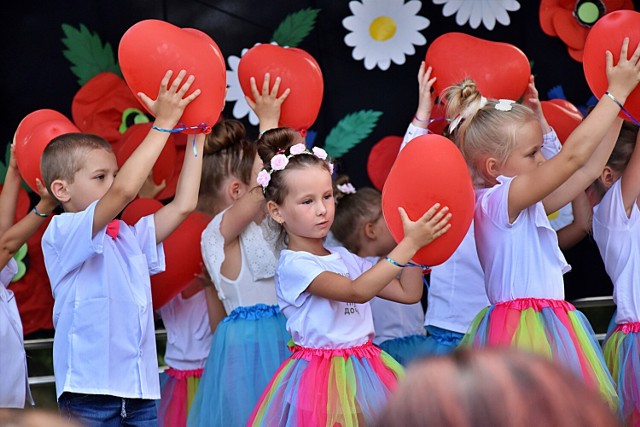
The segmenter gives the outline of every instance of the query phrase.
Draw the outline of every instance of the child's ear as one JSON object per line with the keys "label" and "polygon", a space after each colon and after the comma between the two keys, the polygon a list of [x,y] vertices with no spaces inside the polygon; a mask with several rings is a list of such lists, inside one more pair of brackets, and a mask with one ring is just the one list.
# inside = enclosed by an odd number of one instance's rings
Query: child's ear
{"label": "child's ear", "polygon": [[483,176],[495,179],[500,175],[499,167],[500,165],[496,159],[492,157],[487,157],[482,164],[482,169],[481,171]]}
{"label": "child's ear", "polygon": [[616,180],[616,175],[614,171],[612,170],[610,166],[605,166],[603,169],[599,178],[602,183],[607,189],[611,187]]}
{"label": "child's ear", "polygon": [[276,221],[278,224],[283,225],[284,221],[284,219],[281,214],[278,204],[271,200],[269,200],[266,205],[267,211],[274,221]]}
{"label": "child's ear", "polygon": [[70,196],[67,184],[65,180],[58,179],[53,181],[49,189],[54,197],[61,203],[65,203],[70,200]]}
{"label": "child's ear", "polygon": [[231,198],[231,200],[235,201],[239,199],[241,197],[242,193],[243,186],[241,182],[237,179],[233,179],[230,183],[228,187],[228,193]]}
{"label": "child's ear", "polygon": [[372,222],[367,222],[366,224],[365,222],[363,229],[365,237],[370,240],[374,240],[376,239],[376,235],[375,224]]}

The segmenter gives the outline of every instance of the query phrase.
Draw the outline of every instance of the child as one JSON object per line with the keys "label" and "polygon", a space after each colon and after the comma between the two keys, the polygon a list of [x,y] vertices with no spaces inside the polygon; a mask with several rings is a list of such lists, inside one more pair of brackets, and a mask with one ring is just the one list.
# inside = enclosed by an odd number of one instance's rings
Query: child
{"label": "child", "polygon": [[3,374],[0,383],[0,408],[24,408],[25,401],[34,404],[28,382],[26,357],[23,340],[23,332],[21,320],[13,293],[8,287],[18,270],[17,263],[12,257],[35,231],[43,224],[55,207],[55,202],[41,185],[38,179],[36,181],[41,199],[34,209],[30,212],[20,221],[12,226],[14,219],[21,179],[15,159],[15,144],[10,146],[10,158],[0,199],[0,364]]}
{"label": "child", "polygon": [[[331,229],[335,238],[344,245],[347,250],[375,264],[395,247],[396,243],[389,230],[383,216],[380,192],[372,188],[361,188],[357,190],[348,182],[348,177],[344,176],[336,179],[334,187],[334,197],[336,201],[335,218]],[[402,304],[375,297],[370,301],[375,333],[373,343],[383,350],[404,366],[417,357],[428,353],[430,349],[423,326],[424,320],[424,311],[420,302],[413,304]]]}
{"label": "child", "polygon": [[615,329],[608,334],[603,345],[606,362],[616,383],[620,402],[620,414],[629,426],[637,426],[640,422],[640,355],[639,351],[640,337],[640,301],[637,291],[640,274],[638,270],[639,216],[638,206],[640,193],[640,150],[637,143],[638,126],[630,123],[625,123],[622,128],[616,146],[600,176],[594,185],[601,199],[594,209],[593,226],[593,235],[602,256],[606,270],[614,284],[614,300],[617,305],[617,311],[615,317]]}
{"label": "child", "polygon": [[[153,128],[118,172],[114,154],[109,143],[97,135],[70,133],[54,138],[45,149],[40,163],[46,187],[62,206],[65,212],[53,218],[42,239],[43,253],[55,300],[53,318],[55,329],[53,354],[58,404],[63,414],[76,418],[90,426],[116,422],[131,425],[150,425],[156,423],[157,413],[154,400],[160,398],[153,315],[149,275],[164,270],[164,254],[161,243],[188,215],[196,206],[202,156],[186,155],[174,200],[153,214],[143,218],[131,227],[113,218],[136,196],[163,148],[170,132],[178,122],[186,106],[200,94],[200,89],[185,97],[195,78],[182,70],[171,83],[172,70],[164,75],[156,101],[139,92],[140,99],[156,117]],[[197,152],[202,150],[204,134],[195,136]]]}
{"label": "child", "polygon": [[475,238],[479,259],[483,268],[487,294],[492,305],[477,315],[462,343],[467,346],[510,346],[543,354],[566,365],[582,376],[587,383],[595,386],[612,406],[616,405],[616,393],[592,330],[586,318],[564,299],[562,274],[570,269],[559,249],[556,234],[550,226],[547,216],[572,200],[598,176],[611,152],[621,121],[617,117],[620,105],[637,84],[640,77],[640,47],[627,60],[628,38],[622,45],[619,63],[614,67],[612,54],[607,52],[606,59],[609,88],[593,111],[572,133],[556,156],[546,161],[540,152],[543,139],[541,126],[531,108],[506,100],[486,100],[481,98],[474,83],[468,79],[444,92],[449,116],[459,123],[453,134],[469,165],[476,182]]}
{"label": "child", "polygon": [[340,247],[325,249],[322,241],[332,226],[335,208],[331,175],[332,166],[326,159],[326,152],[320,148],[307,149],[298,134],[291,129],[281,128],[266,132],[261,139],[259,149],[260,156],[267,167],[258,173],[258,182],[263,188],[270,217],[282,227],[287,246],[281,253],[276,272],[276,288],[280,307],[287,319],[287,328],[293,339],[293,355],[283,363],[264,392],[249,421],[249,425],[294,425],[343,426],[370,423],[374,414],[384,406],[402,371],[401,366],[385,353],[371,344],[374,330],[368,301],[376,295],[403,303],[417,303],[421,298],[423,286],[421,268],[401,269],[420,248],[450,229],[448,208],[435,205],[414,223],[403,209],[399,209],[406,236],[389,254],[385,261],[372,266],[368,262]]}
{"label": "child", "polygon": [[[236,120],[225,120],[214,127],[214,132],[207,138],[200,199],[207,199],[214,217],[202,234],[202,252],[205,265],[217,292],[216,301],[209,302],[211,307],[222,302],[225,318],[217,324],[220,310],[210,309],[211,324],[215,331],[208,360],[188,418],[188,426],[240,426],[245,425],[262,391],[287,355],[287,343],[290,337],[286,331],[285,320],[277,305],[274,277],[277,258],[273,233],[269,233],[265,217],[264,196],[255,183],[257,174],[262,167],[255,143],[246,139],[244,126]],[[267,73],[261,93],[256,89],[255,78],[251,80],[254,99],[250,104],[258,116],[261,131],[277,126],[281,105],[288,95],[288,89],[278,98],[280,79],[269,89],[270,77]]]}

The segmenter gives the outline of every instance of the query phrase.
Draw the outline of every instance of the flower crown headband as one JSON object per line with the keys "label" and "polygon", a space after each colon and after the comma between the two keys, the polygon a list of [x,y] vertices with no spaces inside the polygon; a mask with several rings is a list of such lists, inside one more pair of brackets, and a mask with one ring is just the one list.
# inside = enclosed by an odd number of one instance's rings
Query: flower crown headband
{"label": "flower crown headband", "polygon": [[314,155],[318,158],[326,161],[329,168],[330,173],[333,174],[333,164],[327,160],[327,154],[325,150],[319,147],[313,147],[310,151],[302,142],[289,147],[289,154],[285,154],[287,150],[280,150],[270,159],[270,169],[268,170],[265,168],[260,171],[257,176],[257,182],[262,188],[264,193],[270,182],[272,173],[279,171],[284,170],[288,163],[290,158],[299,155]]}

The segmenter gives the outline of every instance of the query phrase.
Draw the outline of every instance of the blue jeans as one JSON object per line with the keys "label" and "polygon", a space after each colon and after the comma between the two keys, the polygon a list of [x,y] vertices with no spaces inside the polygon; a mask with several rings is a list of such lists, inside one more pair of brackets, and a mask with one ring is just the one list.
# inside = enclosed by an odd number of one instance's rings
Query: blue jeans
{"label": "blue jeans", "polygon": [[124,426],[147,427],[158,427],[156,404],[154,400],[125,398],[107,395],[101,395],[83,394],[64,392],[57,401],[61,414],[66,418],[75,420],[87,427],[120,427]]}

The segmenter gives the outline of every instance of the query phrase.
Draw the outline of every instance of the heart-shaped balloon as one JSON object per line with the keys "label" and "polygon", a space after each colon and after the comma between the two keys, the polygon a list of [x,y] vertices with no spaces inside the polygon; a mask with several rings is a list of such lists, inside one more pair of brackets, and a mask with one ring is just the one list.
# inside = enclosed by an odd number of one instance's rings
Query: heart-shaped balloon
{"label": "heart-shaped balloon", "polygon": [[568,101],[560,99],[555,99],[547,101],[541,101],[542,110],[545,117],[550,126],[554,129],[561,143],[563,144],[576,127],[582,122],[583,116],[577,108]]}
{"label": "heart-shaped balloon", "polygon": [[36,178],[42,182],[42,175],[40,169],[40,159],[45,148],[51,140],[63,134],[70,133],[76,133],[81,131],[65,116],[55,110],[47,109],[41,109],[28,114],[20,123],[17,128],[15,136],[15,152],[16,160],[21,176],[33,191],[37,192]]}
{"label": "heart-shaped balloon", "polygon": [[210,127],[215,123],[223,108],[226,88],[226,69],[223,57],[217,45],[210,37],[198,30],[187,28],[183,29],[166,22],[158,20],[144,20],[135,24],[127,30],[121,39],[118,51],[120,66],[126,82],[133,93],[143,92],[154,100],[157,96],[161,81],[167,70],[174,70],[173,78],[181,70],[185,69],[188,75],[194,75],[196,79],[186,95],[199,88],[202,94],[186,107],[180,122],[188,127],[199,126],[203,124]]}
{"label": "heart-shaped balloon", "polygon": [[[584,48],[583,67],[586,80],[593,94],[599,99],[603,96],[608,86],[608,81],[606,75],[606,65],[605,52],[610,51],[613,55],[613,64],[617,63],[619,59],[621,46],[624,38],[629,36],[629,42],[628,56],[630,57],[640,42],[640,13],[630,10],[620,10],[605,15],[592,27],[587,37]],[[636,87],[626,100],[624,105],[628,112],[636,119],[640,119],[640,90]],[[627,119],[626,115],[621,112],[620,117]]]}
{"label": "heart-shaped balloon", "polygon": [[416,138],[409,142],[397,157],[386,180],[382,193],[382,205],[384,217],[392,236],[398,242],[405,236],[398,208],[403,207],[411,220],[415,221],[437,202],[443,207],[447,206],[452,214],[450,231],[419,250],[413,258],[415,262],[428,266],[439,265],[448,259],[459,246],[468,230],[474,215],[475,200],[473,184],[467,165],[459,149],[448,139],[440,135],[428,134]]}
{"label": "heart-shaped balloon", "polygon": [[521,97],[528,85],[530,74],[530,66],[526,55],[514,45],[506,43],[489,41],[458,32],[450,32],[437,37],[428,48],[425,59],[426,65],[433,68],[432,76],[437,77],[434,87],[435,93],[439,94],[448,87],[459,83],[466,78],[472,78],[476,83],[481,94],[488,98],[517,100]]}
{"label": "heart-shaped balloon", "polygon": [[[130,126],[117,144],[117,149],[115,152],[118,165],[120,168],[140,144],[148,134],[151,128],[151,123],[146,123]],[[152,169],[154,183],[159,184],[163,181],[168,182],[172,177],[175,171],[176,157],[176,146],[173,141],[173,136],[171,134]]]}
{"label": "heart-shaped balloon", "polygon": [[383,188],[387,177],[399,152],[403,138],[399,136],[386,136],[373,145],[369,153],[367,164],[367,174],[374,187],[381,192]]}
{"label": "heart-shaped balloon", "polygon": [[252,98],[250,78],[254,76],[259,91],[262,87],[265,73],[270,73],[271,85],[277,77],[281,78],[279,97],[287,88],[291,89],[291,93],[282,105],[279,124],[284,127],[288,127],[298,130],[308,130],[317,118],[322,101],[324,88],[323,77],[319,65],[312,56],[305,51],[297,48],[286,48],[269,44],[260,44],[251,48],[241,57],[238,67],[238,77],[244,94]]}

